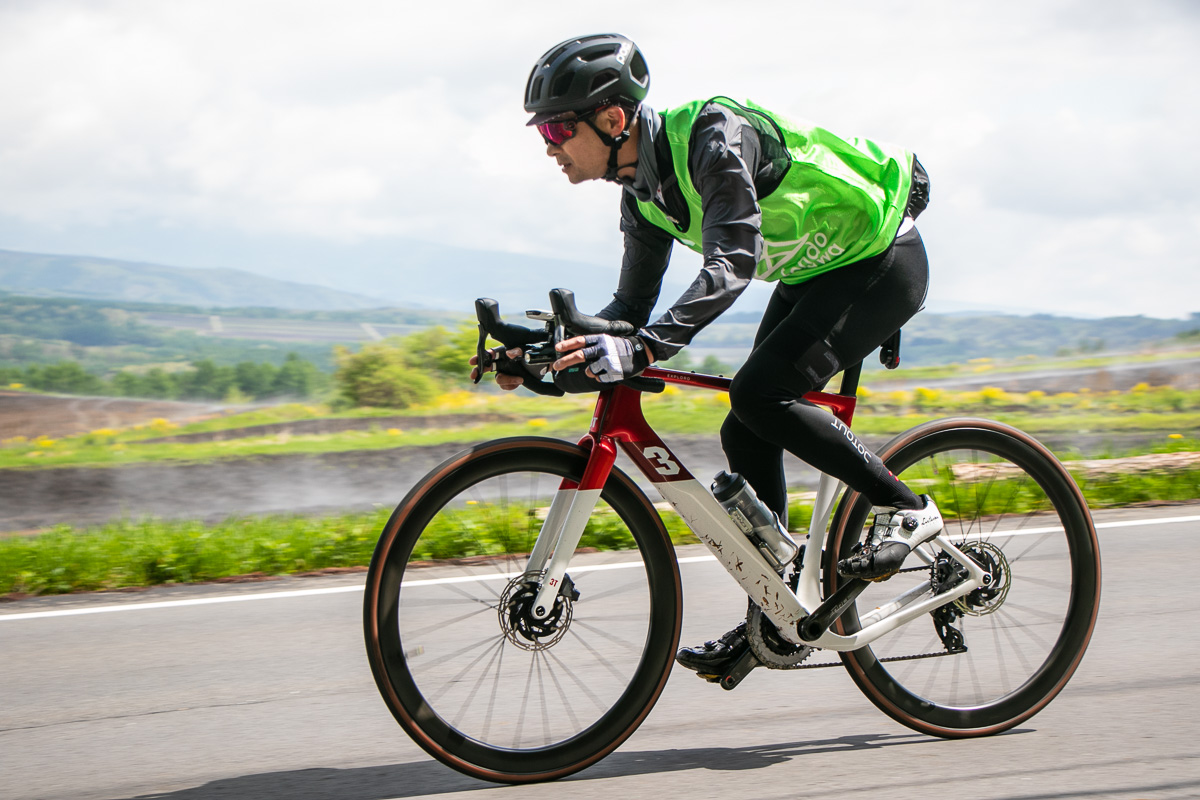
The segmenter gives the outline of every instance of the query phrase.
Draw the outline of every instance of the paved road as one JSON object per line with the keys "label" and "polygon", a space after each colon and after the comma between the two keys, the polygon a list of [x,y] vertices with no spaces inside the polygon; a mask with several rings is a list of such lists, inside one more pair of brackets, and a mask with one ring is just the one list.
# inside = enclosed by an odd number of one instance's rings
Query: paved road
{"label": "paved road", "polygon": [[[332,798],[362,800],[431,796],[612,797],[773,797],[1156,798],[1200,797],[1200,725],[1197,721],[1200,639],[1192,620],[1200,607],[1200,592],[1189,571],[1166,568],[1189,563],[1200,528],[1200,505],[1099,513],[1105,568],[1104,602],[1091,649],[1071,684],[1050,707],[1014,732],[988,739],[949,742],[918,735],[884,717],[860,695],[840,669],[787,673],[756,672],[734,693],[725,693],[678,669],[655,710],[637,733],[608,760],[564,782],[530,787],[496,787],[466,778],[427,758],[396,726],[377,695],[364,656],[360,633],[361,575],[234,586],[183,587],[133,594],[43,599],[0,606],[0,798],[146,798]],[[735,587],[713,562],[685,564],[685,641],[700,641],[724,630],[743,606]],[[46,611],[81,611],[159,603],[131,611],[44,616]],[[244,602],[181,604],[231,596],[251,598]]]}

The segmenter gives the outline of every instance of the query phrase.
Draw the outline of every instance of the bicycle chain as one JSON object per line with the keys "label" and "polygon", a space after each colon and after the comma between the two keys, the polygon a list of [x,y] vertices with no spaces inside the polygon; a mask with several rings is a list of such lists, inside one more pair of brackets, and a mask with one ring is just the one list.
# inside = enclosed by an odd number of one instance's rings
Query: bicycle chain
{"label": "bicycle chain", "polygon": [[[952,652],[945,650],[938,652],[900,656],[896,656],[881,658],[876,658],[879,663],[923,659],[955,655],[961,654],[958,652]],[[812,664],[800,664],[790,669],[808,669],[825,668],[843,666],[841,661],[834,662],[824,662]]]}
{"label": "bicycle chain", "polygon": [[[844,666],[842,661],[813,663],[794,663],[789,666],[776,666],[764,660],[757,647],[753,635],[749,635],[754,629],[753,623],[748,619],[748,637],[756,656],[767,668],[793,670],[827,668]],[[965,648],[961,650],[945,649],[937,652],[877,658],[880,663],[886,663],[911,660],[915,660],[957,655],[965,652]],[[906,567],[898,571],[901,573],[923,571],[931,571],[931,566]],[[801,656],[800,661],[804,660],[815,650],[820,648],[807,648],[808,652]],[[760,618],[765,619],[760,610]]]}

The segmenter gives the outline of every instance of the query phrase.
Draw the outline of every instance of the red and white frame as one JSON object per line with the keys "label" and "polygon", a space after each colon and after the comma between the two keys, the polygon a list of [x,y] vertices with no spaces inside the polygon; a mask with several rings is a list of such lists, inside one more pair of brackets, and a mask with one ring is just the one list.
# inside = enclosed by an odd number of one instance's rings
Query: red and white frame
{"label": "red and white frame", "polygon": [[[591,451],[581,482],[563,481],[554,499],[525,569],[544,576],[534,608],[535,617],[547,616],[587,522],[614,465],[619,446],[711,552],[789,641],[839,651],[856,650],[902,625],[984,585],[984,570],[941,535],[932,541],[968,570],[969,578],[950,591],[934,596],[917,586],[863,618],[861,630],[847,637],[828,631],[818,639],[808,642],[800,637],[797,624],[820,605],[820,558],[824,543],[833,506],[842,485],[829,475],[821,475],[810,530],[810,545],[806,548],[797,591],[793,592],[752,543],[734,524],[710,491],[695,477],[647,423],[641,408],[641,392],[619,385],[598,395],[590,431],[579,443]],[[661,379],[667,383],[727,392],[732,379],[651,367],[643,371],[643,377]],[[857,401],[855,396],[812,391],[804,398],[827,409],[849,428]]]}

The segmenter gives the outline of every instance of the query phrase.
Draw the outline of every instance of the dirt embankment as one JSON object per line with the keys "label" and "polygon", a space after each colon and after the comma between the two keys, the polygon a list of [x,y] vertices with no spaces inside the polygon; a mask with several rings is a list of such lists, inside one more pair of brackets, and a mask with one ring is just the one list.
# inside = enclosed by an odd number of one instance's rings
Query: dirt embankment
{"label": "dirt embankment", "polygon": [[54,438],[105,428],[119,429],[161,418],[174,422],[195,421],[219,415],[226,407],[219,404],[212,404],[118,398],[72,397],[9,391],[0,391],[0,440],[20,435],[31,439],[38,436]]}

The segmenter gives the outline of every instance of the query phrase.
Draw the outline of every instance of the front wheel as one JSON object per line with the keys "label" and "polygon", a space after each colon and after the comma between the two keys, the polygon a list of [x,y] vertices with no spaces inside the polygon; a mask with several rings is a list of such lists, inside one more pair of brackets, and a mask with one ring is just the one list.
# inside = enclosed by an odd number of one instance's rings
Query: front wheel
{"label": "front wheel", "polygon": [[[1069,473],[1038,441],[1015,429],[989,420],[951,419],[924,424],[894,439],[879,454],[891,471],[918,494],[931,494],[945,518],[944,536],[984,569],[990,583],[859,649],[840,655],[852,679],[875,705],[898,722],[924,733],[946,737],[982,736],[1006,730],[1033,716],[1059,693],[1079,665],[1094,627],[1100,596],[1100,558],[1096,534],[1087,505]],[[873,620],[871,611],[925,585],[923,597],[950,590],[961,577],[953,562],[930,541],[911,555],[898,575],[871,585],[837,623],[836,632],[854,633]],[[834,568],[866,534],[871,523],[869,502],[856,492],[846,492],[832,526],[824,567],[826,597],[844,580]]]}
{"label": "front wheel", "polygon": [[570,564],[555,606],[545,619],[531,611],[540,575],[526,572],[530,553],[555,500],[569,501],[588,461],[585,449],[556,440],[524,438],[490,442],[459,454],[436,468],[402,501],[382,532],[367,576],[364,621],[369,661],[381,694],[400,725],[428,753],[457,770],[482,779],[513,783],[555,779],[592,764],[612,751],[633,732],[654,705],[669,675],[681,625],[681,584],[673,548],[660,518],[643,493],[621,471],[613,469]]}

